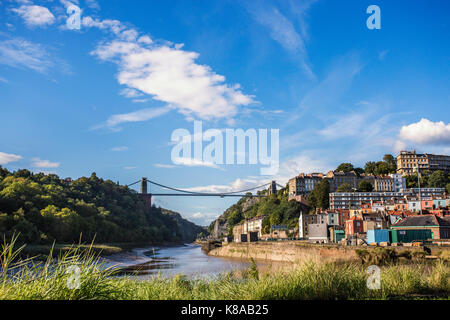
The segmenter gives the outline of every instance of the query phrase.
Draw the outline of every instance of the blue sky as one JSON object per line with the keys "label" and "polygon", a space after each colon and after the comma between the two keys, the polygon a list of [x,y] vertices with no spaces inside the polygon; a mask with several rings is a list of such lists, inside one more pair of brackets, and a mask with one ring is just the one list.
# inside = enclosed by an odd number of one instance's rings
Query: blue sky
{"label": "blue sky", "polygon": [[[260,185],[272,179],[284,184],[291,177],[301,172],[326,172],[344,161],[363,167],[366,161],[380,159],[384,154],[412,148],[424,152],[449,154],[450,148],[450,50],[448,13],[450,5],[449,1],[336,1],[332,0],[302,1],[186,1],[0,0],[0,165],[13,170],[24,168],[77,178],[96,172],[98,176],[128,184],[143,176],[167,185],[191,190],[226,192]],[[179,127],[193,132],[193,120],[202,120],[204,128],[280,129],[280,168],[276,176],[260,176],[260,165],[211,165],[207,163],[190,163],[175,165],[171,160],[171,133]],[[237,199],[205,198],[166,198],[155,198],[158,205],[181,212],[185,217],[199,224],[207,224]],[[368,5],[379,5],[381,12],[381,29],[369,30],[366,25]],[[67,9],[72,3],[82,9],[80,30],[69,29]],[[164,192],[152,187],[151,192]]]}

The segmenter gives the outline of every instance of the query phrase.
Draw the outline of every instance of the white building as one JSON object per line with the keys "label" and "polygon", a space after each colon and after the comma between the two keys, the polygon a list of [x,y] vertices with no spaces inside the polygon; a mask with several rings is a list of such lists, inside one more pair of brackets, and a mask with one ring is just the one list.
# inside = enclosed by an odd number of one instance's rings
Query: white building
{"label": "white building", "polygon": [[263,224],[263,220],[264,220],[266,216],[259,216],[249,219],[245,224],[244,231],[245,233],[252,232],[258,232],[258,238],[261,238],[262,234]]}
{"label": "white building", "polygon": [[321,224],[333,226],[339,225],[339,213],[331,211],[330,212],[315,214],[309,214],[305,212],[301,211],[299,217],[299,238],[307,238],[309,235],[309,225],[314,224]]}
{"label": "white building", "polygon": [[394,181],[394,188],[395,188],[394,192],[404,192],[406,189],[406,179],[401,176],[403,175],[399,174],[391,174],[389,175]]}
{"label": "white building", "polygon": [[420,212],[421,208],[421,201],[420,201],[417,199],[411,199],[409,200],[408,201],[408,210],[412,211],[412,212],[416,213]]}
{"label": "white building", "polygon": [[385,204],[382,202],[376,202],[372,203],[372,211],[375,212],[385,212],[386,210]]}

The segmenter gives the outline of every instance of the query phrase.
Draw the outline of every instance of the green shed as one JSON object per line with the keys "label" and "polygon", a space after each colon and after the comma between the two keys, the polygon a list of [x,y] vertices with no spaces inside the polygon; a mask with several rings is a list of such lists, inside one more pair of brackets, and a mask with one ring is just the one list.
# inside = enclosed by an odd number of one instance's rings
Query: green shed
{"label": "green shed", "polygon": [[432,234],[431,230],[427,229],[398,229],[393,231],[395,231],[395,237],[393,232],[392,234],[391,232],[391,236],[393,236],[393,243],[396,236],[396,242],[406,243],[410,243],[414,241],[422,241],[427,240],[432,238]]}
{"label": "green shed", "polygon": [[391,229],[390,232],[390,237],[391,243],[397,243],[398,241],[397,230],[393,229]]}
{"label": "green shed", "polygon": [[345,234],[344,230],[334,230],[334,242],[337,243],[344,238],[345,238]]}

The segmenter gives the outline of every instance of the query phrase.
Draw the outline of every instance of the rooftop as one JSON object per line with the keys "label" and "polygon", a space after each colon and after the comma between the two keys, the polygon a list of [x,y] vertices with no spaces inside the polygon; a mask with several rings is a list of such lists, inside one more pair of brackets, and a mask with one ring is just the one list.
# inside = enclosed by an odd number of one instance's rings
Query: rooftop
{"label": "rooftop", "polygon": [[393,227],[405,227],[426,226],[450,226],[450,220],[448,216],[443,218],[440,217],[435,215],[421,215],[419,216],[410,216],[403,219],[396,223]]}

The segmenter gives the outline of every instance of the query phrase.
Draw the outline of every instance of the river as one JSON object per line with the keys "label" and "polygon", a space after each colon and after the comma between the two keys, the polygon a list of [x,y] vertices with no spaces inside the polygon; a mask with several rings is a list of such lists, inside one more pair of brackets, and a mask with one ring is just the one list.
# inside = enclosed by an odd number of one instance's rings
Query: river
{"label": "river", "polygon": [[218,274],[240,269],[245,269],[251,264],[247,261],[214,257],[209,256],[201,250],[201,246],[193,244],[185,244],[185,245],[166,247],[152,247],[138,248],[125,252],[108,256],[103,259],[106,266],[114,266],[122,268],[127,271],[128,274],[141,279],[147,279],[159,275],[163,277],[170,277],[179,274],[183,274],[190,278],[201,278],[218,276]]}

